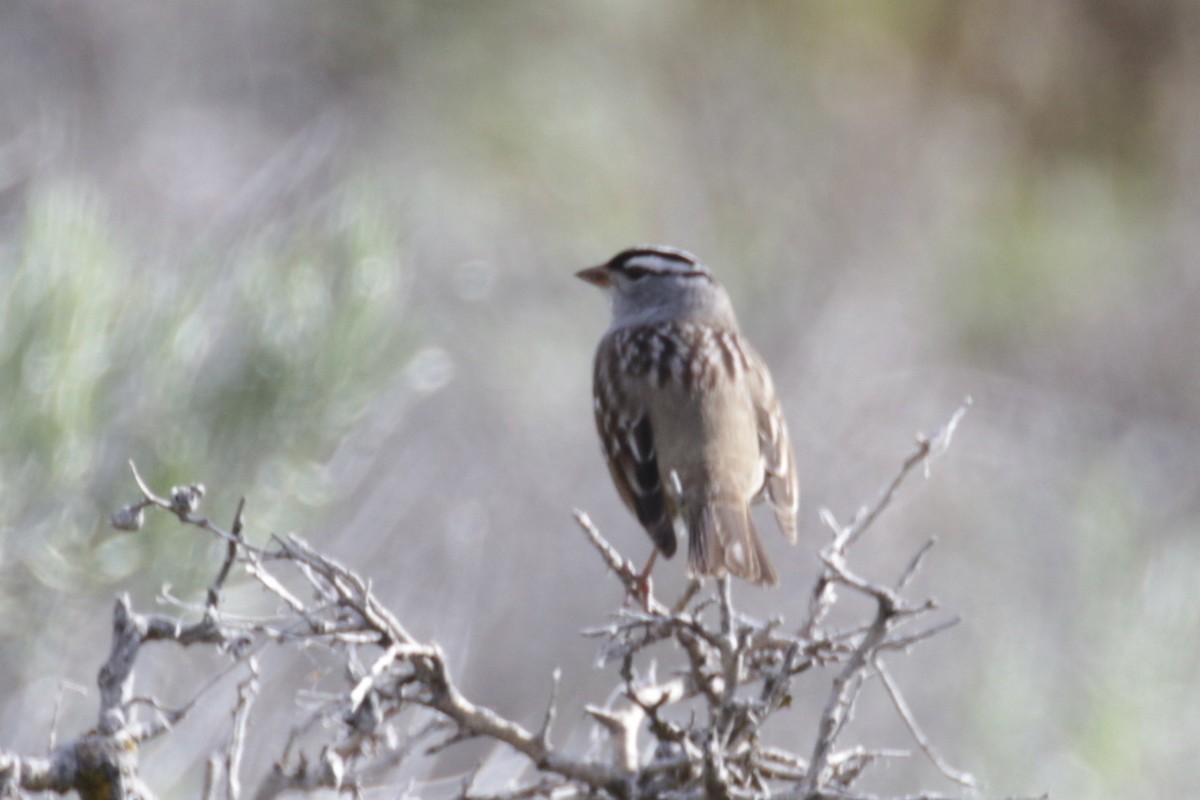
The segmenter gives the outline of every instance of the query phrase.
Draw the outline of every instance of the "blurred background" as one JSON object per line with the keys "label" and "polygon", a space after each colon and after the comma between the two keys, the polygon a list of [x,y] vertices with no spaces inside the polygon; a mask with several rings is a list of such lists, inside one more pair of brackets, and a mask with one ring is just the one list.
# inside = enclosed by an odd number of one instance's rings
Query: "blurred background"
{"label": "blurred background", "polygon": [[[816,514],[824,506],[846,520],[892,476],[918,432],[940,426],[966,394],[975,404],[928,482],[916,477],[858,550],[858,568],[890,580],[927,536],[939,537],[919,584],[963,624],[890,664],[927,732],[952,762],[979,775],[990,793],[1090,797],[1188,796],[1200,777],[1192,746],[1200,737],[1200,601],[1200,7],[1190,0],[852,3],[582,2],[75,2],[9,0],[0,6],[0,749],[44,749],[62,683],[69,682],[56,723],[61,739],[95,723],[95,674],[107,651],[113,594],[127,590],[144,610],[162,593],[198,602],[221,559],[216,544],[159,516],[133,536],[108,527],[110,511],[137,496],[125,461],[134,459],[155,488],[199,480],[210,487],[204,511],[225,522],[245,494],[252,538],[293,531],[366,575],[410,629],[445,646],[469,695],[529,724],[539,722],[554,667],[564,669],[559,735],[584,727],[583,703],[602,702],[616,678],[577,631],[601,623],[622,596],[570,519],[580,506],[628,556],[644,559],[649,543],[612,490],[591,424],[591,356],[609,315],[603,297],[571,274],[636,242],[670,243],[697,252],[729,287],[745,330],[772,365],[796,443],[803,487],[801,545],[790,549],[767,528],[767,545],[785,578],[779,591],[736,590],[747,611],[800,618],[827,534]],[[222,743],[233,689],[226,685],[173,736],[144,749],[145,777],[167,797],[196,796],[208,750]],[[303,716],[282,676],[265,688],[249,763],[277,758],[285,732]],[[203,664],[151,649],[140,663],[138,690],[180,705]],[[797,683],[797,708],[769,730],[780,745],[808,751],[827,688],[815,678]],[[912,747],[877,685],[869,688],[850,738],[871,746]],[[877,771],[869,786],[882,792],[945,784],[918,757]],[[682,586],[678,559],[657,569],[662,593]],[[317,683],[310,666],[283,664],[278,674]]]}

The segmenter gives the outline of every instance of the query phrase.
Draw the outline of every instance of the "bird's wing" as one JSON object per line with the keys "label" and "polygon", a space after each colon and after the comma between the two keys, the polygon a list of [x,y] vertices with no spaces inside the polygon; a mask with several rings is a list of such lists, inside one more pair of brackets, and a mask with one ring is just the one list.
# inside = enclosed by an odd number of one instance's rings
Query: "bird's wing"
{"label": "bird's wing", "polygon": [[796,541],[796,524],[799,501],[799,489],[794,454],[782,408],[769,374],[761,359],[748,344],[743,343],[748,356],[755,365],[748,374],[759,376],[749,384],[754,405],[761,453],[765,468],[764,488],[767,492],[780,529],[790,541]]}
{"label": "bird's wing", "polygon": [[[653,431],[649,414],[645,408],[631,408],[627,393],[622,390],[620,372],[610,369],[607,360],[616,354],[606,354],[603,345],[596,362],[595,387],[595,420],[611,475],[621,497],[650,535],[661,552],[668,557],[674,554],[677,544],[665,490],[660,476]],[[603,373],[616,380],[602,379]]]}

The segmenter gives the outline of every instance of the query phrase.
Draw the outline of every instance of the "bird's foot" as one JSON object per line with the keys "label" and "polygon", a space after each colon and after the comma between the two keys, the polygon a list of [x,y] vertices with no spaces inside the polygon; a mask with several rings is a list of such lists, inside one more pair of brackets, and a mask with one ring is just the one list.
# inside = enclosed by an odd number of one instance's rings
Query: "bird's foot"
{"label": "bird's foot", "polygon": [[625,599],[625,604],[628,605],[631,598],[636,598],[645,612],[650,614],[653,597],[653,590],[651,572],[657,558],[659,550],[655,549],[643,570],[634,577]]}

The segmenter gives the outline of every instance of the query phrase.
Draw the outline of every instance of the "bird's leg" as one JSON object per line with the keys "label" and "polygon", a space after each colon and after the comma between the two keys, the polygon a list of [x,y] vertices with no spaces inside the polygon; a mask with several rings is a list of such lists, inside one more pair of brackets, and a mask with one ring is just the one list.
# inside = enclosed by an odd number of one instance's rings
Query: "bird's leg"
{"label": "bird's leg", "polygon": [[729,644],[731,650],[736,648],[737,643],[731,594],[731,580],[728,574],[723,574],[718,579],[719,614],[721,631]]}
{"label": "bird's leg", "polygon": [[626,604],[632,595],[637,598],[645,611],[649,614],[652,591],[652,583],[650,574],[656,562],[659,551],[655,546],[646,565],[636,577],[634,583],[626,597]]}

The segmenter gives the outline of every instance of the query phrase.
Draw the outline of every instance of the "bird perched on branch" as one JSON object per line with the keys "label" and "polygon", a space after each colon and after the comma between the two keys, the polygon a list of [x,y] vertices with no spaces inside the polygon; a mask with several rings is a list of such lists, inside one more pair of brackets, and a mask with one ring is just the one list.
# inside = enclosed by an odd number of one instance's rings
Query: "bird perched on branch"
{"label": "bird perched on branch", "polygon": [[799,492],[793,454],[782,410],[766,366],[740,332],[727,293],[702,263],[689,253],[671,247],[645,246],[624,250],[605,263],[579,271],[576,276],[609,292],[612,302],[612,323],[599,344],[595,359],[593,392],[596,424],[609,469],[619,494],[657,546],[641,577],[648,593],[648,577],[658,551],[668,558],[675,553],[679,536],[687,537],[689,571],[696,576],[734,575],[758,585],[777,585],[778,579],[751,520],[750,505],[768,495],[781,532],[794,543]]}

